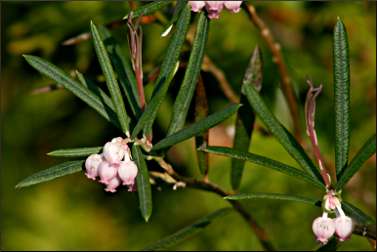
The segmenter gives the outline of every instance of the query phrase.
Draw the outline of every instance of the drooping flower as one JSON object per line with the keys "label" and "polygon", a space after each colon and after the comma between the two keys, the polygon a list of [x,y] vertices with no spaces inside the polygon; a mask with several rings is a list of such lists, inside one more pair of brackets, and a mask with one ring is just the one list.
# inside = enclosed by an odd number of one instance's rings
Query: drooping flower
{"label": "drooping flower", "polygon": [[328,241],[333,235],[335,231],[335,224],[333,219],[327,217],[327,213],[325,213],[320,217],[316,218],[313,222],[312,227],[313,232],[315,235],[317,240],[323,244],[326,244]]}
{"label": "drooping flower", "polygon": [[114,177],[110,180],[108,181],[107,186],[105,189],[105,191],[114,193],[115,191],[116,193],[116,189],[120,184],[120,179],[116,176]]}
{"label": "drooping flower", "polygon": [[134,183],[135,183],[135,179],[138,173],[138,169],[134,161],[124,161],[120,163],[118,170],[118,175],[121,180],[123,185],[127,185],[129,188],[133,187]]}
{"label": "drooping flower", "polygon": [[211,19],[218,19],[220,17],[220,13],[222,10],[224,6],[224,1],[206,1],[206,9],[208,13],[208,17]]}
{"label": "drooping flower", "polygon": [[335,232],[340,241],[343,241],[347,239],[352,235],[353,225],[352,219],[350,217],[343,215],[341,215],[335,219]]}
{"label": "drooping flower", "polygon": [[124,157],[126,153],[125,147],[119,142],[113,141],[115,142],[107,142],[104,146],[103,151],[103,155],[104,157],[109,163],[114,164],[119,164],[119,163]]}
{"label": "drooping flower", "polygon": [[117,174],[117,168],[118,168],[116,164],[110,164],[110,163],[106,161],[102,161],[99,166],[98,170],[100,178],[100,182],[106,184],[108,184],[110,180],[114,178]]}
{"label": "drooping flower", "polygon": [[192,11],[195,12],[200,12],[205,5],[205,1],[188,1],[188,2],[190,6]]}
{"label": "drooping flower", "polygon": [[85,164],[86,171],[85,175],[90,179],[95,180],[98,175],[98,169],[100,164],[103,160],[102,155],[98,154],[92,154],[86,159]]}
{"label": "drooping flower", "polygon": [[241,8],[242,1],[234,1],[228,0],[230,1],[224,1],[224,5],[226,9],[234,13],[238,13],[240,10],[240,6]]}

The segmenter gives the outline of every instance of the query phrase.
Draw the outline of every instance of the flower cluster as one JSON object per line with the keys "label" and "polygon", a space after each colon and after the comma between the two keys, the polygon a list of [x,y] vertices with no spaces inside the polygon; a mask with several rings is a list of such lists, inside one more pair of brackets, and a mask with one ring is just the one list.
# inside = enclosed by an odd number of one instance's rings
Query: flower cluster
{"label": "flower cluster", "polygon": [[135,181],[138,171],[136,164],[131,159],[130,150],[127,144],[129,139],[124,139],[120,137],[117,137],[106,143],[103,148],[103,152],[100,154],[91,154],[86,160],[85,165],[86,171],[85,175],[90,179],[95,180],[99,176],[99,182],[106,185],[105,191],[112,192],[116,192],[116,188],[122,184],[128,186],[128,191],[135,191]]}
{"label": "flower cluster", "polygon": [[[335,233],[339,240],[339,241],[343,241],[347,239],[351,236],[353,228],[353,223],[351,218],[345,215],[345,214],[341,207],[341,203],[339,199],[333,191],[329,191],[325,196],[323,205],[324,211],[321,217],[316,218],[313,222],[312,227],[314,233],[318,241],[322,243],[322,244],[326,244],[328,241]],[[335,212],[337,218],[333,219],[328,217],[328,214],[334,212]]]}
{"label": "flower cluster", "polygon": [[224,7],[228,10],[234,13],[236,13],[240,11],[240,7],[242,3],[242,1],[189,1],[189,5],[191,6],[191,10],[195,12],[199,12],[205,7],[207,11],[209,19],[218,19],[220,15],[220,13]]}

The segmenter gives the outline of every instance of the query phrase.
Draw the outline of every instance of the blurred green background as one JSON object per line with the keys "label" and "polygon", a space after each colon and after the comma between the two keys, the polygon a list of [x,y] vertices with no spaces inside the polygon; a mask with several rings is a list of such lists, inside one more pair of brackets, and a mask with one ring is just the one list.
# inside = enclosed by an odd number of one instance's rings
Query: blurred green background
{"label": "blurred green background", "polygon": [[[228,204],[216,195],[191,189],[172,190],[170,186],[160,185],[153,188],[153,213],[149,223],[144,223],[138,209],[137,194],[121,190],[114,194],[105,193],[101,185],[88,180],[82,173],[69,176],[21,190],[13,189],[16,183],[30,174],[62,161],[45,155],[48,151],[66,147],[99,146],[120,133],[107,123],[90,108],[67,91],[59,90],[41,94],[31,94],[34,89],[53,83],[27,65],[21,54],[39,55],[68,71],[78,69],[94,79],[98,78],[100,71],[91,42],[87,41],[75,46],[61,46],[62,41],[88,30],[90,20],[103,24],[123,17],[131,9],[128,2],[71,1],[67,2],[2,2],[1,18],[2,31],[1,42],[1,92],[2,137],[1,150],[1,249],[10,250],[137,250],[193,222],[202,216]],[[371,1],[340,2],[288,2],[258,1],[253,3],[281,45],[299,102],[301,117],[307,86],[304,79],[308,76],[317,84],[323,83],[324,89],[318,101],[316,123],[320,146],[328,162],[334,162],[334,128],[332,105],[332,32],[337,16],[342,18],[348,30],[351,61],[351,123],[352,129],[350,159],[375,130],[376,110],[376,3]],[[209,38],[206,52],[223,71],[237,93],[251,52],[257,44],[261,47],[265,64],[262,94],[277,116],[289,129],[291,124],[286,104],[279,88],[279,77],[269,51],[257,30],[248,19],[244,12],[233,14],[223,11],[220,19],[211,21]],[[244,201],[247,208],[267,231],[276,247],[282,250],[310,250],[317,246],[311,231],[312,220],[320,215],[320,209],[296,203],[265,201]],[[225,217],[216,221],[201,233],[174,248],[181,250],[256,250],[261,248],[253,233],[237,213],[233,212]],[[322,192],[302,182],[262,167],[247,164],[241,188],[241,192],[279,192],[319,198]],[[344,192],[344,198],[372,216],[376,216],[376,160],[374,155],[350,182]],[[143,56],[145,77],[160,64],[169,37],[159,37],[165,28],[155,23],[143,26],[144,34]],[[250,150],[296,166],[294,162],[274,138],[257,129],[253,136]],[[168,157],[178,170],[188,175],[199,176],[195,158],[194,145],[191,139],[171,149]],[[230,159],[222,157],[210,156],[210,179],[229,189]],[[212,74],[203,73],[209,104],[210,113],[220,109],[228,103]],[[178,89],[180,77],[179,73],[159,113],[156,139],[161,138],[169,123],[171,107]],[[234,117],[210,131],[210,143],[229,146],[232,141],[230,130]],[[340,246],[341,250],[370,250],[371,246],[366,239],[354,236]],[[127,52],[126,26],[113,31]],[[167,8],[161,12],[170,19],[173,8]],[[187,58],[189,47],[184,47],[183,57]],[[146,89],[149,94],[154,85],[148,84]],[[192,22],[197,22],[193,15]]]}

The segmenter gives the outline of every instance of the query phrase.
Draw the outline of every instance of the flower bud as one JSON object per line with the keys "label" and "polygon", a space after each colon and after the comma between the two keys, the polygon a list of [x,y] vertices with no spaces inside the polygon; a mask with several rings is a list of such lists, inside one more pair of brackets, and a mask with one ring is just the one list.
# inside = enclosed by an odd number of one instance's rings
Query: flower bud
{"label": "flower bud", "polygon": [[335,225],[333,219],[329,218],[325,215],[321,216],[323,217],[319,217],[314,220],[312,226],[313,233],[314,233],[318,241],[319,241],[323,244],[326,244],[328,241],[333,235],[335,231]]}
{"label": "flower bud", "polygon": [[205,1],[188,1],[189,5],[190,5],[191,9],[193,12],[197,12],[201,11],[201,10],[205,5]]}
{"label": "flower bud", "polygon": [[224,4],[225,8],[234,13],[236,13],[240,11],[240,7],[242,3],[242,1],[224,1]]}
{"label": "flower bud", "polygon": [[116,177],[114,177],[110,180],[108,181],[107,186],[105,189],[105,191],[114,193],[115,191],[116,193],[116,189],[120,184],[120,180],[119,178],[115,176]]}
{"label": "flower bud", "polygon": [[134,161],[124,161],[120,163],[120,165],[118,169],[118,175],[121,180],[123,185],[126,185],[130,187],[134,185],[135,181],[135,179],[138,173],[138,169]]}
{"label": "flower bud", "polygon": [[116,165],[113,165],[106,161],[102,161],[99,166],[98,171],[100,178],[100,182],[106,184],[108,184],[110,180],[114,178],[115,177],[117,173],[117,169]]}
{"label": "flower bud", "polygon": [[112,164],[119,164],[120,161],[124,158],[126,151],[124,146],[119,142],[107,142],[104,146],[103,151],[103,155],[106,160]]}
{"label": "flower bud", "polygon": [[343,215],[345,216],[340,216],[335,219],[335,230],[336,234],[340,241],[343,241],[347,239],[351,236],[353,228],[353,223],[351,218],[347,216]]}
{"label": "flower bud", "polygon": [[102,161],[102,155],[96,154],[92,154],[86,159],[85,164],[86,171],[85,175],[90,179],[95,180],[98,175],[98,168],[100,164]]}

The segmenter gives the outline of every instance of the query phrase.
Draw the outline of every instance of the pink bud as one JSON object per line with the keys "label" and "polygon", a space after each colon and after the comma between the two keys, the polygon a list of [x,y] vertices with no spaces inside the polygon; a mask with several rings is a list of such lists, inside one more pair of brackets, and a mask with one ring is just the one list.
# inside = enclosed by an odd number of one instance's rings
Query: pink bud
{"label": "pink bud", "polygon": [[102,161],[99,166],[98,170],[100,178],[100,182],[106,184],[108,184],[110,180],[114,178],[116,176],[117,172],[117,166],[115,165],[110,164],[109,162],[103,161]]}
{"label": "pink bud", "polygon": [[205,1],[188,1],[189,5],[191,6],[191,10],[194,12],[198,12],[202,10],[201,9],[205,6]]}
{"label": "pink bud", "polygon": [[118,175],[122,181],[122,184],[125,185],[129,186],[129,187],[134,185],[135,181],[135,179],[138,173],[138,169],[135,163],[136,162],[131,161],[125,162],[127,161],[123,161],[122,163],[121,161],[118,171]]}
{"label": "pink bud", "polygon": [[122,160],[125,155],[125,147],[121,144],[118,142],[107,142],[104,146],[103,151],[103,155],[106,160],[112,164],[117,164]]}
{"label": "pink bud", "polygon": [[335,231],[335,225],[333,219],[328,218],[328,217],[324,215],[321,217],[319,217],[314,220],[312,225],[312,229],[318,241],[319,241],[323,244],[325,244],[329,241],[327,240],[332,237]]}
{"label": "pink bud", "polygon": [[107,187],[106,186],[105,191],[114,193],[115,191],[116,193],[116,188],[120,185],[120,181],[118,177],[116,177],[112,178],[109,182],[108,180]]}
{"label": "pink bud", "polygon": [[223,2],[225,1],[206,1],[206,8],[208,13],[208,17],[211,19],[218,19],[220,15],[221,10],[222,10],[224,5]]}
{"label": "pink bud", "polygon": [[347,239],[351,236],[353,228],[353,223],[351,218],[347,216],[340,216],[335,219],[335,231],[340,241],[343,241]]}
{"label": "pink bud", "polygon": [[86,159],[85,163],[86,171],[85,175],[90,179],[95,180],[98,175],[98,168],[100,164],[102,161],[102,155],[96,154],[92,154]]}
{"label": "pink bud", "polygon": [[240,7],[242,3],[242,1],[234,1],[228,0],[230,1],[224,1],[224,6],[230,11],[234,13],[236,13],[240,11]]}

